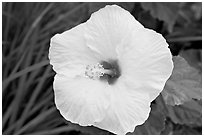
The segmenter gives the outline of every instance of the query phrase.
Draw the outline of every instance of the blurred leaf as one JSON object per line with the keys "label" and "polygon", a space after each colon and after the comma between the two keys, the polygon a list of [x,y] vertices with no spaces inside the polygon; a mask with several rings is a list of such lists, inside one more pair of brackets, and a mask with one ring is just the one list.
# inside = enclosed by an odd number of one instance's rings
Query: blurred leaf
{"label": "blurred leaf", "polygon": [[156,29],[157,24],[157,20],[151,16],[149,12],[143,11],[138,14],[139,16],[138,17],[138,21],[147,28],[156,30],[157,28]]}
{"label": "blurred leaf", "polygon": [[134,3],[132,2],[90,2],[89,5],[89,12],[90,14],[100,9],[101,8],[105,7],[107,5],[114,5],[114,4],[118,5],[127,10],[130,12],[132,11],[134,7]]}
{"label": "blurred leaf", "polygon": [[181,2],[181,7],[179,11],[179,15],[177,19],[177,23],[174,27],[174,31],[179,32],[181,32],[181,35],[179,36],[186,36],[191,37],[198,36],[202,36],[202,21],[201,16],[202,16],[201,12],[202,8],[202,3],[198,2],[194,3],[195,2],[183,2],[182,4]]}
{"label": "blurred leaf", "polygon": [[169,118],[167,118],[165,122],[165,127],[163,131],[162,129],[161,135],[172,135],[173,133],[173,129],[174,125],[173,124]]}
{"label": "blurred leaf", "polygon": [[191,8],[194,12],[194,16],[197,20],[201,19],[202,15],[202,3],[201,2],[197,2],[193,4]]}
{"label": "blurred leaf", "polygon": [[145,123],[141,125],[136,127],[134,132],[133,133],[129,133],[129,134],[138,135],[156,135],[160,134],[163,129],[164,129],[165,123],[165,117],[162,111],[159,107],[158,105],[154,104],[152,104],[151,107],[151,111],[149,117],[145,122]]}
{"label": "blurred leaf", "polygon": [[179,55],[183,57],[189,64],[190,65],[195,68],[199,70],[201,73],[202,69],[202,51],[199,49],[191,49],[187,50],[182,50]]}
{"label": "blurred leaf", "polygon": [[182,57],[178,56],[174,57],[173,56],[174,67],[173,72],[171,76],[167,82],[162,92],[162,96],[163,96],[166,103],[166,104],[173,105],[179,105],[191,100],[192,98],[197,99],[201,99],[202,97],[201,80],[202,78],[198,71],[194,68],[190,67],[186,61]]}
{"label": "blurred leaf", "polygon": [[168,28],[167,28],[169,32],[172,32],[173,28],[177,18],[178,14],[180,8],[179,3],[158,2],[150,2],[152,3],[146,2],[142,2],[141,5],[145,10],[150,11],[150,12],[153,17],[165,22],[166,23]]}
{"label": "blurred leaf", "polygon": [[200,2],[192,3],[194,2],[185,2],[187,3],[182,3],[182,7],[180,11],[179,12],[179,16],[180,16],[184,19],[186,19],[182,22],[181,23],[185,24],[193,22],[200,20],[202,15],[202,3]]}
{"label": "blurred leaf", "polygon": [[178,125],[177,127],[176,125],[174,132],[173,130],[173,135],[203,135],[201,134],[202,132],[202,127],[200,128],[194,128],[184,125]]}
{"label": "blurred leaf", "polygon": [[202,101],[192,100],[188,102],[187,102],[182,105],[176,106],[172,106],[168,105],[168,115],[174,123],[179,124],[183,124],[195,126],[202,126]]}

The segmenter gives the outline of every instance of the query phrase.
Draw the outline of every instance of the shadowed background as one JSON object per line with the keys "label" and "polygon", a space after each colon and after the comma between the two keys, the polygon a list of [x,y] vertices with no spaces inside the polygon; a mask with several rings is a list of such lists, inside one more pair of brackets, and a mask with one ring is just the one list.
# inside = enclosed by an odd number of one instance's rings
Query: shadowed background
{"label": "shadowed background", "polygon": [[[108,4],[114,3],[2,3],[2,81],[2,133],[5,134],[112,134],[108,132],[94,127],[81,127],[66,121],[60,114],[56,108],[54,102],[53,90],[52,86],[55,73],[49,64],[48,53],[50,39],[54,34],[63,32],[85,21],[90,17],[91,13],[103,7]],[[147,28],[151,28],[160,33],[165,37],[170,46],[171,51],[173,55],[180,55],[186,59],[189,64],[200,71],[202,66],[201,60],[202,38],[202,3],[116,3],[131,12],[132,15]],[[162,101],[160,95],[156,100],[152,102],[152,110],[149,118],[147,122],[137,128],[133,134],[201,134],[202,127],[201,118],[201,101],[199,108],[195,110],[192,108],[184,109],[180,107],[172,115],[165,117],[161,114],[161,110],[155,104],[159,103],[168,108]],[[187,123],[188,119],[193,119],[195,123]],[[174,118],[181,119],[180,117],[184,118],[175,122]],[[193,115],[185,115],[190,113]]]}

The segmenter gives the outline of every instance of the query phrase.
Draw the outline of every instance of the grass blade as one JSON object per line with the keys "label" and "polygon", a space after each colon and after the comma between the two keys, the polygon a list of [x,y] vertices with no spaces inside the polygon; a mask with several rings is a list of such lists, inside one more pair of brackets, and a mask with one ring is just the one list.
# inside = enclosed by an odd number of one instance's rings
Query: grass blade
{"label": "grass blade", "polygon": [[10,82],[15,79],[27,73],[40,68],[44,66],[49,65],[49,61],[47,60],[45,60],[41,62],[28,67],[10,76],[2,82],[3,89],[1,90],[4,91],[4,89],[8,86],[9,82]]}
{"label": "grass blade", "polygon": [[21,134],[25,132],[27,130],[33,127],[43,121],[46,117],[50,115],[56,111],[56,108],[54,107],[52,108],[51,108],[45,112],[39,115],[31,121],[24,126],[18,131],[15,133],[13,134]]}

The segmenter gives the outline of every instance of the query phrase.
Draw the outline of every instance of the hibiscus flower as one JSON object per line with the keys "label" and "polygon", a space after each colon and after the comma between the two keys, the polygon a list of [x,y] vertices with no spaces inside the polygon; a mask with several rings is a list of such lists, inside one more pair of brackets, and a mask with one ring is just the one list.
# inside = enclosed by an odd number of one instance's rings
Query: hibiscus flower
{"label": "hibiscus flower", "polygon": [[165,40],[161,35],[152,30],[145,28],[127,11],[116,5],[109,5],[92,14],[88,21],[60,34],[56,34],[51,40],[49,52],[49,59],[56,73],[53,84],[55,99],[55,103],[61,114],[67,120],[82,126],[94,126],[118,134],[125,134],[128,132],[133,132],[136,126],[144,123],[147,119],[151,110],[150,106],[151,102],[160,94],[164,87],[165,83],[172,73],[173,65],[171,53]]}

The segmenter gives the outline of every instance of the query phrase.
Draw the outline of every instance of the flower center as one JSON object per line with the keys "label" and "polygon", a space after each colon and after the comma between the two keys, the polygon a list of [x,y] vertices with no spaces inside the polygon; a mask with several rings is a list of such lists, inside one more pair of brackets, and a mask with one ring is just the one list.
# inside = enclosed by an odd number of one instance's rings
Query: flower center
{"label": "flower center", "polygon": [[112,73],[108,70],[105,70],[101,64],[97,63],[98,64],[91,65],[87,65],[86,67],[85,76],[91,79],[97,79],[104,75],[106,73]]}
{"label": "flower center", "polygon": [[101,63],[99,63],[92,65],[88,65],[86,66],[85,75],[87,77],[94,80],[97,79],[104,81],[106,81],[110,84],[108,85],[114,84],[117,79],[118,78],[119,78],[121,74],[120,71],[119,66],[117,61],[112,61],[112,60],[108,62],[104,61],[101,61]]}

